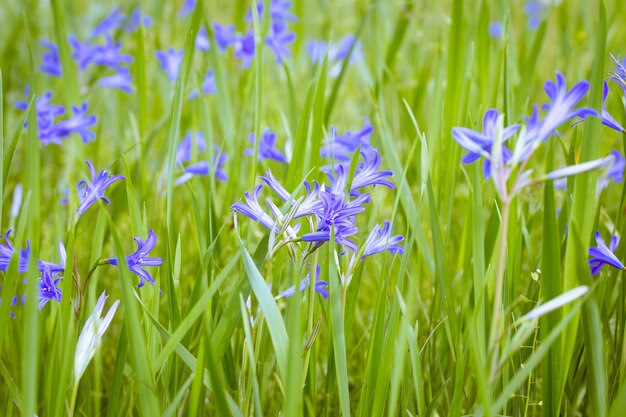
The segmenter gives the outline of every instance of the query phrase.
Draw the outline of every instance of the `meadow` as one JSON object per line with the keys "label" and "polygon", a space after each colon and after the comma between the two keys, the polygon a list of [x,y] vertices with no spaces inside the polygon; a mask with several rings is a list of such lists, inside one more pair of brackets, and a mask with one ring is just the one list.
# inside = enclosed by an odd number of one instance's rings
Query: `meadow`
{"label": "meadow", "polygon": [[618,241],[626,232],[626,129],[626,13],[621,0],[427,0],[197,0],[163,1],[5,0],[0,5],[0,361],[0,409],[7,416],[496,416],[622,416],[626,414],[626,246]]}

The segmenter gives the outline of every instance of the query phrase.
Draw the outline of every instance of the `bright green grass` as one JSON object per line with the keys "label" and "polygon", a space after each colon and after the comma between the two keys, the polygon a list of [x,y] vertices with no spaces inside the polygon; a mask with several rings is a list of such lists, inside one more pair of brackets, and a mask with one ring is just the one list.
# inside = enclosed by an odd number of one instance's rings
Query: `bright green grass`
{"label": "bright green grass", "polygon": [[[43,52],[38,39],[63,40],[71,32],[82,38],[115,6],[107,2],[10,0],[0,3],[0,195],[0,230],[15,228],[15,247],[30,239],[33,258],[58,260],[56,241],[61,238],[68,249],[68,274],[62,282],[63,300],[37,310],[37,274],[18,275],[15,259],[0,278],[3,300],[26,293],[26,304],[11,308],[5,301],[0,307],[0,409],[8,415],[75,415],[430,416],[482,415],[539,416],[622,416],[626,411],[626,281],[622,272],[605,269],[597,278],[589,275],[587,251],[594,232],[626,234],[624,184],[612,184],[596,197],[597,172],[570,178],[566,192],[547,183],[529,188],[510,203],[508,224],[502,224],[503,208],[492,183],[483,180],[479,164],[460,165],[463,151],[450,136],[452,126],[479,127],[484,110],[494,106],[506,114],[506,123],[522,122],[533,104],[546,101],[542,83],[561,70],[570,84],[585,79],[593,83],[585,105],[600,109],[601,83],[613,66],[608,53],[626,55],[626,14],[622,0],[568,0],[548,10],[538,30],[528,30],[522,1],[316,1],[292,0],[300,22],[289,26],[298,36],[283,67],[267,49],[246,71],[230,53],[193,51],[194,33],[214,20],[243,27],[248,1],[205,0],[192,16],[180,21],[174,2],[160,0],[124,3],[126,13],[138,4],[156,23],[124,38],[123,51],[134,56],[135,95],[95,88],[93,77],[80,80],[64,41],[60,52],[65,74],[56,80],[37,71]],[[327,301],[308,291],[285,302],[272,296],[300,280],[305,272],[284,250],[267,259],[267,237],[260,226],[240,216],[235,226],[230,208],[268,167],[292,191],[306,177],[321,180],[319,148],[331,125],[343,132],[360,128],[364,115],[376,126],[371,143],[380,150],[384,168],[395,172],[396,191],[376,187],[366,213],[360,216],[361,243],[372,226],[388,218],[405,238],[405,255],[380,254],[367,259],[354,273],[350,286],[344,290],[328,244],[314,255],[331,294]],[[98,117],[97,140],[85,146],[76,136],[59,146],[40,147],[35,129],[22,130],[25,114],[13,108],[28,84],[36,95],[51,90],[56,104],[72,105],[84,100]],[[537,152],[532,163],[537,172],[604,156],[612,149],[626,150],[626,138],[592,120],[555,136]],[[202,176],[176,187],[175,150],[182,135],[191,128],[229,154],[227,184]],[[73,360],[77,337],[100,292],[122,303],[95,357],[77,386],[73,382]],[[138,278],[124,267],[102,266],[86,281],[89,269],[101,258],[120,257],[134,250],[133,236],[145,237],[148,227],[156,231],[163,266],[153,271],[157,285],[136,289]],[[65,191],[88,174],[84,160],[128,178],[106,191],[112,205],[95,204],[74,224],[78,197],[72,191],[69,207],[58,202]],[[349,32],[360,36],[365,59],[342,67],[338,76],[330,76],[330,62],[311,67],[305,48],[308,38],[338,39]],[[290,140],[294,150],[290,166],[244,157],[248,134],[267,127],[278,133],[279,147]],[[531,308],[581,284],[592,290],[581,300],[533,321],[519,321]],[[182,76],[174,86],[159,69],[155,50],[185,46]],[[217,94],[190,101],[185,98],[210,66],[216,73]],[[492,325],[498,260],[505,247],[502,321]],[[618,120],[626,120],[618,86],[612,85],[607,105]],[[16,218],[9,213],[16,183],[24,186],[24,200]],[[504,39],[490,39],[486,28],[493,19],[504,23]],[[269,29],[255,19],[254,29],[259,37]],[[33,110],[27,116],[30,126],[36,125]],[[616,254],[625,260],[626,244]]]}

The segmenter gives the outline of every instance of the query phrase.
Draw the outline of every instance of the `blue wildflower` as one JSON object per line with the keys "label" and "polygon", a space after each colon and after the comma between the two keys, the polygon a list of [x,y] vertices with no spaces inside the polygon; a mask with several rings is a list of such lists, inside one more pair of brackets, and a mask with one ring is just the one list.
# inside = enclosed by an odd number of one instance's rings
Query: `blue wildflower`
{"label": "blue wildflower", "polygon": [[124,176],[118,175],[109,177],[108,171],[102,170],[97,176],[94,166],[90,161],[86,161],[90,171],[91,178],[90,182],[84,181],[80,181],[77,186],[83,192],[77,212],[77,216],[81,215],[92,205],[99,199],[104,200],[108,205],[110,202],[104,195],[105,190],[114,183],[125,178]]}
{"label": "blue wildflower", "polygon": [[287,45],[291,43],[295,40],[295,34],[287,32],[285,23],[281,22],[276,22],[272,24],[272,29],[266,40],[266,45],[274,52],[276,59],[279,64],[282,64],[283,60],[291,55]]}
{"label": "blue wildflower", "polygon": [[[215,94],[216,92],[216,84],[213,70],[208,70],[202,82],[201,87],[202,92],[204,95]],[[197,88],[188,94],[188,99],[194,99],[199,96],[199,92]]]}
{"label": "blue wildflower", "polygon": [[66,266],[66,258],[67,258],[65,246],[61,240],[59,240],[58,243],[59,258],[60,262],[59,265],[53,262],[38,260],[38,269],[41,273],[47,267],[53,275],[55,275],[64,271]]}
{"label": "blue wildflower", "polygon": [[597,112],[590,108],[574,108],[582,99],[589,89],[589,83],[586,81],[581,81],[575,84],[568,92],[565,79],[561,73],[557,71],[555,84],[551,79],[547,81],[544,86],[545,91],[551,101],[550,105],[545,103],[542,107],[548,111],[545,117],[541,122],[533,125],[529,125],[529,131],[528,136],[533,138],[538,141],[542,142],[552,135],[557,128],[562,124],[575,117],[585,118],[588,116],[598,116]]}
{"label": "blue wildflower", "polygon": [[196,0],[184,0],[183,7],[179,10],[178,14],[181,19],[186,17],[194,11],[196,4]]}
{"label": "blue wildflower", "polygon": [[[138,288],[142,288],[146,281],[152,285],[154,285],[154,280],[150,274],[143,268],[148,267],[153,267],[162,265],[162,259],[158,257],[150,257],[149,255],[156,245],[156,235],[152,230],[148,230],[148,236],[145,242],[138,236],[134,238],[138,247],[136,251],[125,258],[129,270],[140,277],[140,281]],[[103,261],[113,265],[118,265],[118,261],[117,258],[110,258]]]}
{"label": "blue wildflower", "polygon": [[213,22],[213,25],[215,41],[218,47],[219,51],[223,53],[228,47],[234,44],[237,38],[235,32],[235,25],[224,26],[217,22]]}
{"label": "blue wildflower", "polygon": [[126,19],[126,17],[118,6],[113,11],[100,22],[93,30],[91,34],[92,39],[97,37],[101,35],[106,35],[111,33],[115,31],[120,28]]}
{"label": "blue wildflower", "polygon": [[[176,156],[176,160],[177,164],[182,165],[183,163],[191,161],[192,157],[192,148],[194,143],[199,152],[204,152],[206,149],[206,144],[202,132],[198,132],[194,135],[192,131],[188,130],[182,140],[181,144],[177,147]],[[195,135],[195,141],[192,139]]]}
{"label": "blue wildflower", "polygon": [[261,207],[258,201],[259,195],[263,187],[262,185],[257,185],[251,195],[248,191],[244,192],[244,197],[247,203],[238,202],[231,205],[231,209],[236,212],[240,213],[253,220],[258,222],[268,229],[273,231],[275,222]]}
{"label": "blue wildflower", "polygon": [[326,139],[325,143],[320,150],[321,157],[326,158],[330,158],[336,161],[343,162],[349,162],[357,149],[361,148],[361,150],[371,149],[369,142],[371,134],[374,128],[367,117],[363,117],[364,125],[362,129],[354,132],[348,131],[343,135],[337,135],[336,128],[331,128],[331,132],[330,139]]}
{"label": "blue wildflower", "polygon": [[[10,260],[14,252],[14,248],[9,239],[9,237],[13,230],[8,230],[4,236],[0,235],[0,238],[4,237],[5,242],[4,244],[0,243],[0,271],[5,271],[8,269]],[[26,248],[21,248],[19,253],[18,264],[18,272],[23,273],[27,272],[30,255],[30,242],[26,240]]]}
{"label": "blue wildflower", "polygon": [[118,70],[120,69],[122,64],[132,63],[134,58],[130,55],[121,53],[121,49],[122,45],[120,41],[115,42],[108,34],[106,37],[106,43],[102,45],[95,45],[92,49],[92,56],[90,61],[93,65],[106,66]]}
{"label": "blue wildflower", "polygon": [[171,82],[175,82],[177,80],[179,72],[183,57],[183,48],[177,50],[170,47],[167,51],[156,51],[155,55],[161,65],[161,69],[165,71],[168,77]]}
{"label": "blue wildflower", "polygon": [[269,169],[265,176],[261,176],[260,179],[285,202],[289,200],[292,196],[273,175]]}
{"label": "blue wildflower", "polygon": [[[483,169],[483,175],[486,180],[491,176],[491,162],[490,157],[495,139],[496,131],[496,125],[499,114],[496,109],[488,109],[483,118],[483,131],[479,132],[463,127],[456,127],[452,129],[452,136],[457,143],[469,152],[461,159],[464,164],[468,164],[473,162],[484,156]],[[514,124],[503,129],[502,136],[502,142],[507,140],[519,129],[520,125]],[[503,145],[503,157],[505,164],[509,161],[512,155],[511,151]]]}
{"label": "blue wildflower", "polygon": [[49,301],[53,301],[60,302],[62,297],[62,293],[58,286],[60,279],[54,279],[52,273],[50,269],[47,265],[44,265],[41,278],[39,282],[39,290],[38,294],[39,306],[40,311]]}
{"label": "blue wildflower", "polygon": [[620,61],[620,59],[615,57],[611,53],[611,57],[615,63],[615,68],[614,72],[610,73],[610,78],[619,85],[624,91],[626,94],[626,58]]}
{"label": "blue wildflower", "polygon": [[62,75],[62,69],[60,61],[59,52],[57,45],[42,38],[41,43],[44,47],[48,49],[48,52],[43,54],[42,59],[42,64],[39,68],[41,72],[45,73],[52,76],[58,77]]}
{"label": "blue wildflower", "polygon": [[76,106],[72,106],[73,116],[57,123],[50,128],[47,134],[41,138],[43,144],[53,143],[60,144],[62,139],[69,137],[73,133],[79,135],[84,143],[95,140],[95,134],[88,129],[96,124],[97,120],[96,116],[87,114],[88,108],[87,103],[83,103],[81,107]]}
{"label": "blue wildflower", "polygon": [[377,223],[371,231],[365,243],[364,247],[363,258],[382,252],[386,250],[391,253],[404,254],[404,248],[399,244],[405,237],[398,235],[392,237],[393,229],[388,221],[385,221],[382,229]]}
{"label": "blue wildflower", "polygon": [[357,168],[352,183],[352,190],[356,190],[371,185],[381,185],[389,188],[393,190],[394,186],[392,182],[384,178],[393,177],[393,172],[389,171],[380,171],[378,170],[382,162],[380,157],[376,149],[369,149],[361,152],[361,156],[363,157],[363,162],[357,165]]}
{"label": "blue wildflower", "polygon": [[85,70],[92,62],[95,51],[94,52],[95,47],[91,45],[91,42],[87,41],[82,42],[77,38],[74,35],[70,34],[67,39],[69,43],[73,50],[71,57],[76,61],[80,70]]}
{"label": "blue wildflower", "polygon": [[609,247],[607,247],[599,232],[596,232],[595,237],[598,246],[589,248],[589,255],[591,258],[588,262],[592,275],[597,275],[600,271],[603,265],[608,265],[618,269],[625,269],[623,264],[614,254],[620,239],[615,235],[612,236]]}
{"label": "blue wildflower", "polygon": [[[315,291],[319,294],[325,299],[327,299],[329,295],[328,290],[328,282],[319,279],[320,274],[321,270],[318,264],[316,270],[316,276],[314,285]],[[283,298],[287,298],[292,297],[295,293],[296,289],[295,284],[282,292],[279,296]],[[299,287],[301,293],[305,292],[309,286],[310,278],[310,272],[305,278],[301,280]]]}
{"label": "blue wildflower", "polygon": [[503,28],[502,23],[495,21],[491,22],[488,26],[488,31],[489,35],[493,38],[501,38],[503,33]]}
{"label": "blue wildflower", "polygon": [[[286,21],[297,22],[298,20],[297,16],[290,11],[291,4],[289,1],[277,0],[271,0],[269,10],[270,8],[270,18],[275,21]],[[263,16],[264,2],[257,2],[257,11],[260,20]],[[251,9],[246,15],[246,21],[250,23],[253,21],[253,15]]]}
{"label": "blue wildflower", "polygon": [[204,26],[203,28],[200,28],[196,37],[195,44],[195,48],[201,51],[208,51],[210,48],[210,42],[207,34],[207,30]]}
{"label": "blue wildflower", "polygon": [[340,74],[342,62],[348,55],[352,48],[352,52],[350,55],[349,62],[355,62],[363,58],[362,43],[355,38],[351,33],[341,38],[335,45],[334,43],[329,47],[327,42],[323,40],[312,40],[307,43],[307,51],[313,64],[321,62],[328,47],[328,61],[333,64],[329,73],[330,77],[335,77]]}
{"label": "blue wildflower", "polygon": [[604,81],[603,91],[602,110],[602,124],[617,131],[621,133],[626,133],[625,129],[621,125],[607,110],[605,104],[608,94],[608,82]]}
{"label": "blue wildflower", "polygon": [[[269,159],[284,163],[288,162],[286,157],[279,151],[275,147],[276,137],[277,137],[276,133],[269,131],[269,129],[265,129],[258,143],[258,160]],[[254,156],[254,147],[245,149],[244,153],[248,156]],[[255,134],[251,133],[248,138],[250,143],[254,146],[255,142]]]}
{"label": "blue wildflower", "polygon": [[316,213],[318,218],[317,231],[302,235],[302,240],[308,242],[315,242],[316,246],[320,246],[323,242],[329,241],[331,236],[331,229],[334,228],[335,242],[356,252],[357,248],[355,244],[348,238],[359,231],[354,224],[354,216],[362,212],[366,209],[361,204],[369,198],[366,193],[352,201],[345,203],[345,195],[326,192],[321,192],[319,195],[322,205],[322,209]]}
{"label": "blue wildflower", "polygon": [[528,17],[528,27],[533,30],[537,29],[541,21],[541,18],[543,7],[542,3],[538,1],[529,1],[525,3],[524,10]]}
{"label": "blue wildflower", "polygon": [[235,58],[241,60],[244,68],[248,68],[253,60],[255,52],[255,43],[254,34],[252,30],[248,30],[245,35],[236,35],[234,43],[234,54]]}
{"label": "blue wildflower", "polygon": [[626,168],[626,159],[622,156],[620,152],[616,150],[612,150],[611,153],[614,157],[614,161],[608,170],[607,175],[610,178],[615,182],[622,182],[624,179],[624,171]]}
{"label": "blue wildflower", "polygon": [[185,174],[175,182],[177,186],[187,181],[195,175],[208,176],[212,173],[218,181],[225,182],[228,180],[226,172],[222,166],[227,161],[228,157],[226,153],[220,151],[216,145],[215,150],[215,154],[211,164],[207,161],[203,161],[183,167]]}
{"label": "blue wildflower", "polygon": [[136,7],[129,17],[125,26],[124,25],[124,29],[129,32],[135,32],[139,27],[141,25],[145,27],[149,27],[152,25],[153,21],[151,17],[141,13],[140,7]]}
{"label": "blue wildflower", "polygon": [[121,68],[121,69],[112,75],[105,77],[100,78],[97,82],[98,86],[105,88],[115,88],[127,93],[133,93],[134,91],[132,84],[133,79],[131,75],[129,70],[125,68]]}

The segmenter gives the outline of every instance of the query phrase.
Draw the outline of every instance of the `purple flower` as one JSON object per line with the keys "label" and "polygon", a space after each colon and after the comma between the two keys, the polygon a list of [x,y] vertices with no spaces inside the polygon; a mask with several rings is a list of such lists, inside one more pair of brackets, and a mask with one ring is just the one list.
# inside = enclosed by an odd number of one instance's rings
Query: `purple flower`
{"label": "purple flower", "polygon": [[[95,135],[88,129],[96,123],[97,119],[96,115],[87,115],[87,104],[85,103],[80,107],[72,106],[74,115],[67,119],[59,122],[55,124],[55,118],[64,114],[65,110],[63,106],[54,105],[49,103],[52,95],[49,91],[40,96],[36,100],[36,105],[38,136],[43,145],[56,144],[61,144],[63,139],[67,138],[73,133],[79,134],[85,143],[91,140],[95,139]],[[28,106],[26,102],[17,102],[15,107],[24,111]],[[28,88],[26,92],[28,95]]]}
{"label": "purple flower", "polygon": [[[319,265],[317,265],[316,270],[316,275],[314,287],[316,292],[320,294],[324,299],[328,299],[329,294],[328,291],[328,282],[319,279],[320,269]],[[305,290],[309,287],[310,277],[310,272],[305,278],[301,280],[299,288],[301,293],[305,292]],[[284,298],[288,298],[295,295],[295,285],[290,287],[281,293],[280,297]]]}
{"label": "purple flower", "polygon": [[[469,152],[461,159],[464,164],[468,164],[473,162],[484,156],[483,169],[483,175],[486,180],[491,176],[491,162],[490,158],[496,133],[496,125],[499,114],[496,109],[490,109],[486,111],[483,120],[483,131],[479,132],[465,127],[456,127],[452,129],[452,136],[457,143]],[[520,126],[516,124],[504,128],[502,134],[502,142],[506,141],[518,130]],[[512,155],[510,150],[503,146],[503,158],[505,163],[509,161]]]}
{"label": "purple flower", "polygon": [[313,64],[318,63],[316,62],[321,62],[324,56],[326,50],[328,46],[327,42],[320,40],[309,40],[306,45],[306,49]]}
{"label": "purple flower", "polygon": [[547,140],[560,125],[575,117],[585,118],[588,116],[598,116],[597,112],[590,108],[574,108],[582,99],[589,89],[589,83],[586,81],[581,81],[573,86],[568,92],[565,79],[561,73],[557,72],[555,84],[551,79],[547,81],[544,86],[545,91],[552,103],[541,106],[548,111],[544,119],[536,124],[529,125],[529,129],[528,136],[540,142]]}
{"label": "purple flower", "polygon": [[[323,58],[327,48],[328,48],[328,58],[329,62],[339,64],[348,56],[351,48],[353,48],[350,58],[350,62],[355,62],[361,59],[363,55],[361,42],[356,40],[356,39],[352,34],[348,34],[334,44],[329,47],[327,42],[323,40],[311,40],[307,42],[307,51],[313,64],[320,62]],[[341,65],[334,65],[331,70],[330,75],[334,77],[338,75],[341,69]],[[356,45],[352,46],[356,41]]]}
{"label": "purple flower", "polygon": [[81,107],[72,106],[73,116],[57,123],[50,128],[45,136],[40,138],[43,144],[46,145],[50,143],[60,144],[62,139],[69,137],[73,133],[78,134],[85,144],[95,139],[95,134],[88,129],[93,126],[94,126],[97,121],[97,117],[94,115],[87,115],[88,110],[87,103],[83,103]]}
{"label": "purple flower", "polygon": [[614,161],[608,170],[607,175],[611,179],[616,182],[622,182],[624,179],[624,171],[626,168],[626,159],[622,156],[620,152],[616,150],[612,150],[611,153],[614,157]]}
{"label": "purple flower", "polygon": [[371,185],[373,186],[380,185],[387,187],[393,190],[394,186],[392,182],[384,178],[393,177],[392,171],[378,171],[382,161],[376,149],[371,149],[360,152],[364,160],[364,161],[358,165],[352,183],[351,191],[356,190]]}
{"label": "purple flower", "polygon": [[39,290],[38,294],[39,306],[40,311],[49,301],[54,301],[61,302],[62,293],[58,286],[60,279],[54,279],[52,273],[50,269],[47,265],[44,265],[41,278],[39,282]]}
{"label": "purple flower", "polygon": [[619,85],[624,91],[626,94],[626,58],[620,61],[620,59],[615,57],[611,53],[611,57],[615,63],[616,66],[614,72],[610,73],[610,78]]}
{"label": "purple flower", "polygon": [[91,61],[91,63],[95,65],[106,66],[118,70],[121,68],[121,64],[132,63],[134,58],[130,55],[121,53],[121,49],[122,45],[120,41],[114,42],[110,36],[106,36],[106,43],[102,45],[97,45],[93,47],[93,55]]}
{"label": "purple flower", "polygon": [[335,241],[343,246],[355,251],[358,250],[356,246],[348,237],[355,234],[359,231],[354,224],[354,216],[359,213],[363,212],[365,209],[362,205],[369,197],[366,193],[351,202],[344,203],[345,195],[326,192],[322,192],[318,195],[322,203],[322,209],[317,213],[318,221],[317,231],[303,235],[302,240],[308,242],[315,242],[318,247],[324,242],[329,241],[331,236],[331,230],[334,226]]}
{"label": "purple flower", "polygon": [[[215,94],[216,92],[216,85],[213,70],[208,70],[205,76],[201,85],[202,92],[204,95]],[[194,99],[199,96],[199,92],[197,88],[188,94],[188,99]]]}
{"label": "purple flower", "polygon": [[[265,159],[269,159],[284,163],[288,162],[286,157],[279,151],[275,147],[276,137],[277,137],[276,133],[269,131],[269,129],[265,129],[259,142],[258,143],[258,161]],[[244,153],[248,156],[254,156],[254,147],[245,149]],[[248,138],[249,142],[254,146],[255,142],[255,134],[251,133]]]}
{"label": "purple flower", "polygon": [[62,69],[59,56],[59,51],[57,45],[44,39],[40,41],[44,47],[48,49],[48,52],[43,54],[42,59],[42,65],[39,67],[40,71],[49,75],[57,77],[61,76],[62,72]]}
{"label": "purple flower", "polygon": [[215,41],[218,47],[219,51],[223,53],[228,47],[234,44],[237,38],[234,25],[224,26],[217,22],[213,22],[213,25]]}
{"label": "purple flower", "polygon": [[[206,144],[202,132],[198,132],[194,134],[192,131],[188,130],[182,140],[181,144],[177,147],[176,156],[176,161],[178,165],[182,165],[183,163],[191,161],[192,157],[192,149],[194,142],[198,152],[204,152],[206,149]],[[195,136],[195,141],[191,138]]]}
{"label": "purple flower", "polygon": [[260,179],[285,202],[289,200],[292,196],[278,181],[273,175],[269,169],[265,176],[261,176]]}
{"label": "purple flower", "polygon": [[120,28],[126,19],[126,17],[118,6],[113,11],[98,24],[93,30],[91,34],[92,39],[97,37],[101,35],[109,34],[114,31]]}
{"label": "purple flower", "polygon": [[85,70],[91,63],[93,59],[95,52],[95,47],[88,41],[81,42],[78,38],[71,34],[67,38],[69,43],[73,50],[72,54],[72,58],[76,61],[80,70]]}
{"label": "purple flower", "polygon": [[605,106],[605,102],[608,95],[608,82],[604,81],[603,89],[602,112],[602,124],[617,131],[621,133],[625,133],[626,132],[620,124],[608,111]]}
{"label": "purple flower", "polygon": [[72,35],[70,35],[67,40],[73,48],[73,52],[72,56],[81,70],[85,70],[90,65],[106,66],[118,70],[122,68],[120,65],[133,62],[133,56],[121,53],[122,42],[116,42],[107,34],[105,44],[97,45],[92,45],[90,41],[82,42]]}
{"label": "purple flower", "polygon": [[201,51],[208,51],[210,48],[210,42],[208,37],[206,28],[202,27],[198,32],[195,42],[195,48]]}
{"label": "purple flower", "polygon": [[181,19],[186,17],[194,11],[196,4],[196,0],[184,0],[183,7],[179,10],[178,14]]}
{"label": "purple flower", "polygon": [[58,247],[60,263],[58,264],[51,262],[39,260],[38,263],[38,271],[43,272],[46,267],[49,269],[53,276],[60,273],[64,271],[66,266],[66,260],[67,256],[65,247],[60,239],[58,242]]}
{"label": "purple flower", "polygon": [[151,17],[141,13],[140,7],[136,7],[132,13],[129,17],[124,29],[129,32],[135,32],[139,27],[141,25],[145,27],[149,27],[152,25],[153,21]]}
{"label": "purple flower", "polygon": [[541,17],[543,6],[540,1],[527,1],[524,7],[524,11],[528,16],[528,27],[533,30],[537,29],[541,21]]}
{"label": "purple flower", "polygon": [[282,64],[284,58],[290,57],[290,52],[287,46],[295,40],[295,34],[286,32],[286,24],[281,22],[273,23],[271,32],[266,39],[266,45],[274,52],[276,59],[279,64]]}
{"label": "purple flower", "polygon": [[[138,247],[136,251],[125,257],[129,270],[140,277],[140,281],[138,288],[142,288],[146,281],[152,285],[154,285],[154,280],[148,272],[142,268],[160,266],[162,263],[162,259],[158,257],[150,257],[149,254],[154,248],[156,244],[156,235],[152,230],[148,230],[148,236],[145,242],[138,236],[134,238]],[[118,265],[118,261],[115,257],[103,260],[113,265]]]}
{"label": "purple flower", "polygon": [[500,38],[502,37],[503,29],[502,24],[499,22],[495,21],[490,23],[488,27],[488,31],[489,35],[493,38]]}
{"label": "purple flower", "polygon": [[104,200],[108,205],[110,202],[104,195],[105,190],[115,182],[126,178],[120,175],[110,176],[104,169],[97,176],[94,166],[90,161],[86,161],[87,164],[90,170],[91,180],[90,182],[84,181],[80,181],[77,186],[80,191],[81,188],[83,192],[77,212],[77,216],[81,215],[92,205],[99,199]]}
{"label": "purple flower", "polygon": [[404,237],[399,235],[392,236],[393,230],[390,226],[389,222],[385,221],[382,229],[377,223],[370,233],[365,243],[363,258],[388,250],[391,253],[404,254],[404,248],[399,243],[404,240]]}
{"label": "purple flower", "polygon": [[125,68],[122,68],[114,74],[110,76],[100,78],[97,82],[98,86],[105,88],[114,88],[119,89],[127,93],[133,93],[134,91],[132,84],[133,79],[131,75],[129,70]]}
{"label": "purple flower", "polygon": [[234,211],[240,213],[253,220],[258,222],[268,229],[273,231],[275,222],[261,207],[258,201],[258,198],[263,185],[257,185],[251,194],[246,191],[244,197],[247,203],[239,202],[235,203],[230,207]]}
{"label": "purple flower", "polygon": [[588,263],[590,267],[592,275],[597,275],[604,264],[611,266],[618,269],[624,269],[624,266],[614,254],[620,239],[615,235],[612,236],[609,247],[607,247],[599,232],[596,232],[595,237],[598,246],[589,248],[589,255],[591,259],[589,259]]}
{"label": "purple flower", "polygon": [[[4,271],[8,270],[10,260],[14,252],[14,248],[9,239],[9,237],[13,230],[8,230],[4,236],[5,243],[5,244],[0,243],[0,271]],[[27,272],[28,268],[28,264],[30,256],[30,242],[26,241],[26,249],[20,249],[18,261],[18,272],[23,273]],[[0,234],[0,238],[4,237]]]}
{"label": "purple flower", "polygon": [[228,179],[226,172],[222,167],[225,162],[227,161],[228,157],[226,153],[220,151],[218,147],[215,147],[215,154],[211,165],[208,161],[203,161],[184,167],[183,169],[186,174],[177,180],[176,185],[182,184],[195,175],[208,176],[212,171],[218,181],[226,182]]}
{"label": "purple flower", "polygon": [[[289,1],[277,0],[270,0],[270,18],[274,21],[286,21],[297,22],[298,20],[297,16],[290,12],[291,3]],[[257,11],[260,20],[263,16],[264,2],[257,2]],[[250,23],[253,21],[253,15],[251,10],[246,15],[246,21]]]}
{"label": "purple flower", "polygon": [[168,77],[171,82],[176,82],[182,61],[183,57],[183,48],[177,50],[169,47],[168,51],[156,51],[155,55],[161,65],[161,69],[165,71]]}
{"label": "purple flower", "polygon": [[243,68],[248,68],[253,60],[255,52],[255,43],[254,34],[252,30],[248,30],[245,35],[241,35],[237,34],[233,43],[234,47],[234,56],[242,61]]}
{"label": "purple flower", "polygon": [[327,139],[325,145],[321,147],[320,154],[322,158],[330,158],[340,162],[349,162],[352,158],[354,153],[360,146],[362,150],[371,149],[369,142],[371,134],[374,128],[367,117],[364,117],[364,127],[356,132],[348,131],[343,135],[337,135],[336,128],[331,128],[331,134],[330,139]]}

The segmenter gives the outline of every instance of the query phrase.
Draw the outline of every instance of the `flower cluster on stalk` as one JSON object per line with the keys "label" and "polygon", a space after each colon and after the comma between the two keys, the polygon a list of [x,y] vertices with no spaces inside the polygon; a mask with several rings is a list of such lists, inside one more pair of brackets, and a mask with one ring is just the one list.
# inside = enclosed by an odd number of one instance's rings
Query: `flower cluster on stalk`
{"label": "flower cluster on stalk", "polygon": [[[269,252],[271,257],[278,249],[287,245],[297,245],[302,255],[301,263],[326,242],[337,243],[342,249],[338,255],[343,256],[351,252],[349,266],[343,276],[344,285],[348,284],[353,270],[364,258],[384,251],[403,254],[402,236],[395,236],[389,222],[385,222],[383,226],[375,226],[363,244],[357,245],[356,238],[359,232],[357,217],[366,210],[366,205],[372,200],[368,188],[379,185],[393,190],[394,186],[390,179],[393,175],[392,171],[381,170],[381,157],[375,148],[368,147],[360,151],[360,158],[352,177],[348,168],[341,164],[335,165],[335,169],[328,169],[326,173],[328,180],[327,184],[305,181],[294,192],[289,192],[274,176],[269,170],[252,192],[244,192],[244,202],[236,202],[231,206],[232,210],[258,222],[270,231]],[[261,192],[268,189],[281,201],[277,204],[272,198],[261,199]],[[302,288],[308,286],[308,281],[303,281]],[[355,136],[357,144],[361,135]],[[295,293],[295,287],[288,294]]]}
{"label": "flower cluster on stalk", "polygon": [[[87,105],[84,101],[81,106],[72,106],[72,115],[60,121],[56,119],[66,114],[66,110],[64,106],[56,105],[50,103],[52,96],[52,92],[46,92],[42,95],[37,97],[35,101],[35,107],[33,110],[36,114],[38,137],[43,145],[47,145],[52,144],[61,145],[63,140],[68,138],[73,134],[79,135],[84,143],[95,140],[95,135],[90,129],[97,123],[97,116],[88,113],[88,109]],[[17,109],[25,111],[28,107],[28,103],[24,101],[19,101],[14,105]],[[27,87],[25,91],[26,95],[29,95],[30,91]]]}

